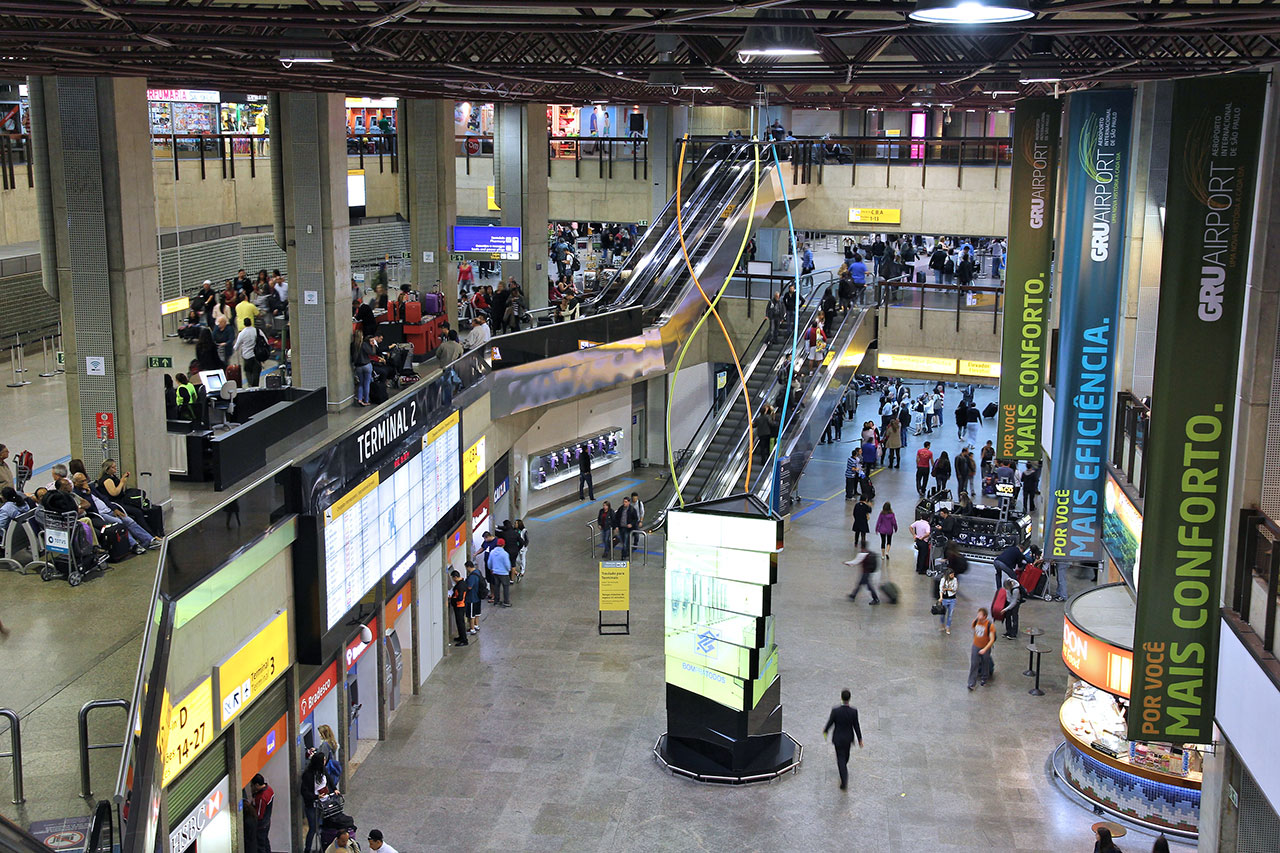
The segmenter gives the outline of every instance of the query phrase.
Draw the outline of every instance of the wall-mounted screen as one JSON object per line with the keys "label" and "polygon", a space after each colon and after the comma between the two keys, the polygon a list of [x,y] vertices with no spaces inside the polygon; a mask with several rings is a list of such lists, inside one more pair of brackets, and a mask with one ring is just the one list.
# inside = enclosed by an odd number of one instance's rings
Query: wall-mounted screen
{"label": "wall-mounted screen", "polygon": [[489,226],[455,226],[453,230],[453,251],[459,253],[481,255],[487,258],[503,260],[519,260],[521,255],[521,227]]}
{"label": "wall-mounted screen", "polygon": [[328,627],[332,628],[376,583],[380,577],[390,571],[454,505],[461,497],[459,414],[455,413],[338,498],[323,513]]}

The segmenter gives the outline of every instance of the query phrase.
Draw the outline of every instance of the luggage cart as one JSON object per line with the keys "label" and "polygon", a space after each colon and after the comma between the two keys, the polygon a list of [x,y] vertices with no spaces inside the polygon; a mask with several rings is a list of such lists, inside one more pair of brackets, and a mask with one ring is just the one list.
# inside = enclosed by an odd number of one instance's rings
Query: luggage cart
{"label": "luggage cart", "polygon": [[87,550],[77,547],[76,538],[78,531],[79,518],[76,512],[57,513],[38,508],[36,512],[37,521],[44,527],[44,563],[40,573],[41,579],[46,581],[64,577],[72,587],[78,586],[89,572],[102,568],[107,560],[107,554],[94,552],[91,539]]}

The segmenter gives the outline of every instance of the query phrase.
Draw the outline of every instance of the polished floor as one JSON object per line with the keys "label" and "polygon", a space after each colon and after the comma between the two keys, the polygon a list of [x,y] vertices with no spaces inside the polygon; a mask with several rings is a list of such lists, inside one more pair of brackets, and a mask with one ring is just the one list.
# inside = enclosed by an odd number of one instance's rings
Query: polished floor
{"label": "polished floor", "polygon": [[[807,499],[793,517],[781,557],[777,627],[785,729],[806,747],[801,771],[772,783],[736,789],[707,786],[669,775],[653,760],[653,743],[664,730],[662,558],[632,569],[630,636],[597,636],[596,570],[586,551],[585,524],[597,507],[556,507],[531,521],[532,548],[528,578],[514,589],[512,609],[485,612],[478,643],[450,650],[417,696],[411,697],[349,784],[348,808],[363,833],[376,826],[397,849],[573,851],[735,850],[978,851],[1086,851],[1092,849],[1094,815],[1059,791],[1045,769],[1050,753],[1061,741],[1056,717],[1068,676],[1058,655],[1063,605],[1032,601],[1023,608],[1022,625],[1044,627],[1044,697],[1029,696],[1023,642],[999,641],[993,683],[970,693],[966,688],[969,620],[978,606],[988,604],[995,583],[986,565],[962,577],[955,633],[945,636],[929,613],[929,581],[914,574],[908,534],[898,534],[885,575],[900,584],[904,597],[898,605],[850,603],[851,505],[843,500],[843,465],[871,405],[865,400],[843,443],[820,448],[800,484]],[[849,792],[840,792],[832,751],[819,732],[846,685],[861,716],[866,748],[853,754]],[[905,531],[915,503],[913,471],[905,468],[876,475],[877,505],[890,500]],[[954,427],[933,434],[935,449],[957,450]],[[1149,849],[1151,838],[1132,831],[1121,845],[1127,851]],[[640,494],[657,491],[652,478]]]}

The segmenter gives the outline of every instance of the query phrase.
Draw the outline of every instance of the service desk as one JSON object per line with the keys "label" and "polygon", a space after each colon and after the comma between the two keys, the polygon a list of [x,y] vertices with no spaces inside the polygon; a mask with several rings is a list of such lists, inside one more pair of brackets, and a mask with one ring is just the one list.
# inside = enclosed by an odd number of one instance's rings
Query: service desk
{"label": "service desk", "polygon": [[1194,836],[1198,828],[1203,758],[1197,746],[1128,740],[1126,723],[1132,679],[1132,650],[1135,609],[1129,589],[1123,583],[1099,586],[1076,595],[1069,601],[1065,612],[1063,659],[1073,676],[1058,717],[1065,740],[1053,765],[1060,778],[1087,799],[1112,812],[1173,833]]}
{"label": "service desk", "polygon": [[278,389],[256,388],[236,392],[234,411],[228,419],[229,426],[210,429],[185,421],[167,421],[172,459],[170,479],[200,482],[212,481],[216,491],[221,491],[266,465],[273,446],[287,439],[297,441],[302,433],[322,429],[326,421],[326,389],[303,390],[290,387]]}

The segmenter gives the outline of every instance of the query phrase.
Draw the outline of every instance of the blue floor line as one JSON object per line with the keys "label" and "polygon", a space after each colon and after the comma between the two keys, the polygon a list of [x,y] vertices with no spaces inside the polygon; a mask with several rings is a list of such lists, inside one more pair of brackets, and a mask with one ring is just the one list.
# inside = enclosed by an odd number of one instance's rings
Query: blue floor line
{"label": "blue floor line", "polygon": [[812,502],[811,505],[796,513],[792,517],[793,521],[824,504],[831,499],[820,499]]}
{"label": "blue floor line", "polygon": [[[599,501],[630,490],[644,481],[637,479],[628,479],[625,485],[607,492],[599,494],[595,502],[575,504],[554,514],[545,516],[529,516],[530,520],[542,522],[555,520],[564,517],[582,509],[590,508],[593,503],[599,503]],[[594,510],[598,512],[598,507]]]}

